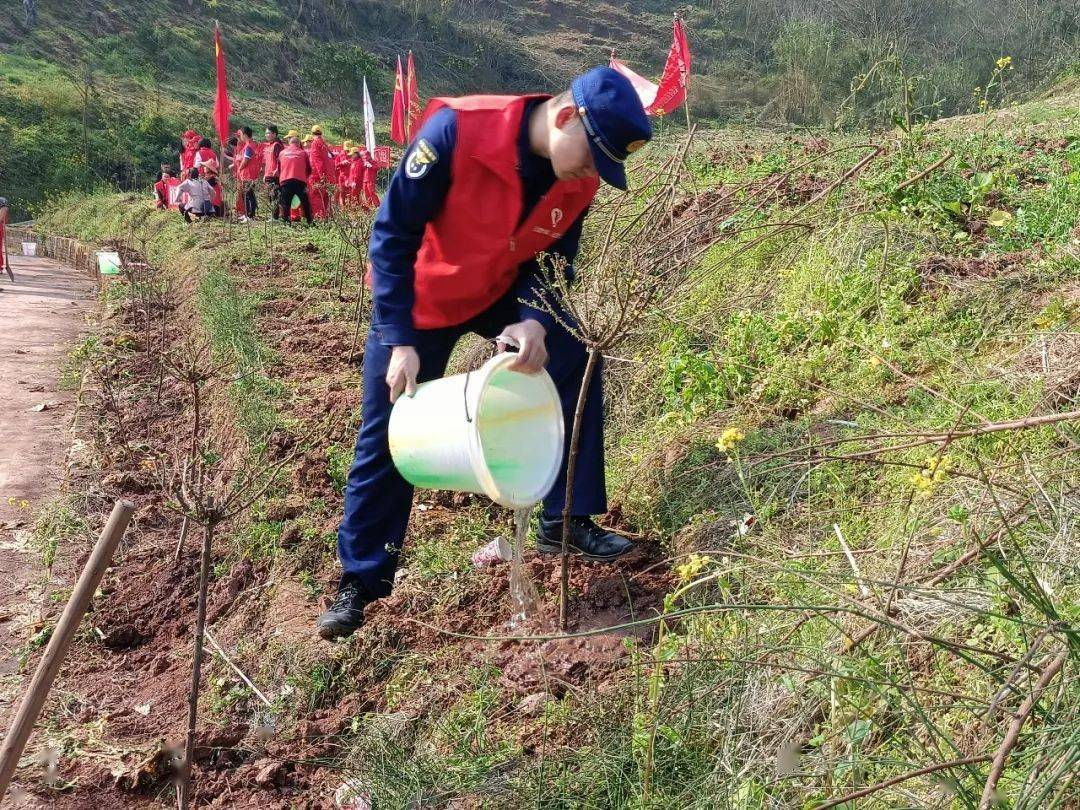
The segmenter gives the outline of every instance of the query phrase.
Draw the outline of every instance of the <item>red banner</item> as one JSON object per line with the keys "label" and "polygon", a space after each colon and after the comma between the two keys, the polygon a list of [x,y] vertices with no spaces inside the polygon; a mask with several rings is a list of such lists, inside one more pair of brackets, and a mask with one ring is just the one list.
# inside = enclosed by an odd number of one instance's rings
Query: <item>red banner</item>
{"label": "red banner", "polygon": [[227,90],[227,84],[225,58],[221,42],[220,28],[215,25],[214,34],[214,41],[216,62],[217,88],[213,111],[213,123],[220,143],[223,148],[230,135],[229,118],[232,110]]}
{"label": "red banner", "polygon": [[373,156],[374,161],[377,167],[381,169],[386,169],[390,168],[391,162],[391,148],[388,146],[377,146],[374,151]]}
{"label": "red banner", "polygon": [[404,80],[400,55],[397,60],[394,95],[393,94],[390,138],[398,144],[404,145],[408,139],[406,113],[406,106]]}
{"label": "red banner", "polygon": [[407,67],[406,93],[408,117],[408,132],[410,140],[415,137],[417,127],[422,111],[418,89],[418,83],[412,51],[408,52]]}
{"label": "red banner", "polygon": [[691,62],[690,52],[681,19],[675,18],[673,25],[673,41],[654,102],[647,109],[648,114],[659,115],[667,114],[678,108],[686,99]]}

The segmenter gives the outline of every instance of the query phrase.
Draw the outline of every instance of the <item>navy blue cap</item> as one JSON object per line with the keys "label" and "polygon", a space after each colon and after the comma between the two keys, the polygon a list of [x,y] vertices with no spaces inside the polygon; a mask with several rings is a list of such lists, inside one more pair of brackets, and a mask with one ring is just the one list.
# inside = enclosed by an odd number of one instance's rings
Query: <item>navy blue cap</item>
{"label": "navy blue cap", "polygon": [[624,162],[627,157],[652,138],[651,124],[637,93],[628,79],[610,67],[597,67],[574,79],[572,86],[572,94],[585,127],[596,167],[601,178],[610,185],[625,191],[627,184]]}

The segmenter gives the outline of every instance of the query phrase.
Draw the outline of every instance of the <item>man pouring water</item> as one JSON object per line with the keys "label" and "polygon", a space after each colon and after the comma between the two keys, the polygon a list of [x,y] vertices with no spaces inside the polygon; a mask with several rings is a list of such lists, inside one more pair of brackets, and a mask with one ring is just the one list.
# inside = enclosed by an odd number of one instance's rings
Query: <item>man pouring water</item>
{"label": "man pouring water", "polygon": [[[586,349],[551,314],[535,306],[543,277],[536,255],[542,252],[565,257],[568,273],[577,252],[583,220],[602,179],[616,188],[626,189],[625,159],[651,138],[651,124],[630,82],[613,70],[600,66],[575,79],[570,90],[559,95],[485,96],[433,99],[376,215],[369,252],[375,309],[363,359],[363,421],[345,491],[344,515],[338,533],[338,551],[343,570],[336,599],[316,623],[320,635],[329,639],[350,634],[362,624],[366,603],[389,595],[411,509],[413,488],[394,467],[387,440],[391,407],[399,396],[412,396],[418,383],[442,377],[456,341],[470,331],[520,349],[512,369],[530,375],[546,369],[557,387],[569,432],[586,361]],[[604,475],[602,376],[596,373],[587,392],[574,485],[569,550],[592,560],[612,560],[633,548],[628,539],[598,527],[590,517],[607,511]],[[544,501],[537,533],[539,553],[561,552],[566,461],[565,448],[562,469]]]}

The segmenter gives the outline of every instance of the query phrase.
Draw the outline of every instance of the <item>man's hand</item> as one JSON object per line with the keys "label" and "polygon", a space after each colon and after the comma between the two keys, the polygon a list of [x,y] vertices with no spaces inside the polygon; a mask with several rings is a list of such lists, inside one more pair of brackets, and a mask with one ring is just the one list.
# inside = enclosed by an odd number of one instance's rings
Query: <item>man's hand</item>
{"label": "man's hand", "polygon": [[503,341],[502,337],[512,338],[519,348],[518,356],[507,368],[527,374],[537,374],[545,368],[548,360],[548,355],[545,344],[546,330],[539,321],[528,319],[506,326],[496,340],[499,350],[504,352],[508,345],[513,345],[508,341]]}
{"label": "man's hand", "polygon": [[411,346],[393,346],[386,376],[386,382],[390,390],[390,403],[394,403],[403,391],[410,397],[414,396],[416,389],[416,381],[420,366],[419,356],[415,348]]}

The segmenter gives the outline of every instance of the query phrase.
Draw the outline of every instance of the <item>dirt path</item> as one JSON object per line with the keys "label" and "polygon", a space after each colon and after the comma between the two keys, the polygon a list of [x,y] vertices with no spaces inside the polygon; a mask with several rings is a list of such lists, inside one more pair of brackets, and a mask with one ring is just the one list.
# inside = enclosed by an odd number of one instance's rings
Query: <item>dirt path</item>
{"label": "dirt path", "polygon": [[0,278],[0,493],[0,721],[5,729],[22,679],[18,672],[18,651],[32,629],[41,570],[38,554],[28,544],[33,512],[55,493],[62,478],[69,439],[67,428],[72,415],[73,393],[59,389],[61,370],[65,360],[85,329],[85,317],[95,298],[94,282],[49,259],[11,256],[15,282],[5,274]]}

